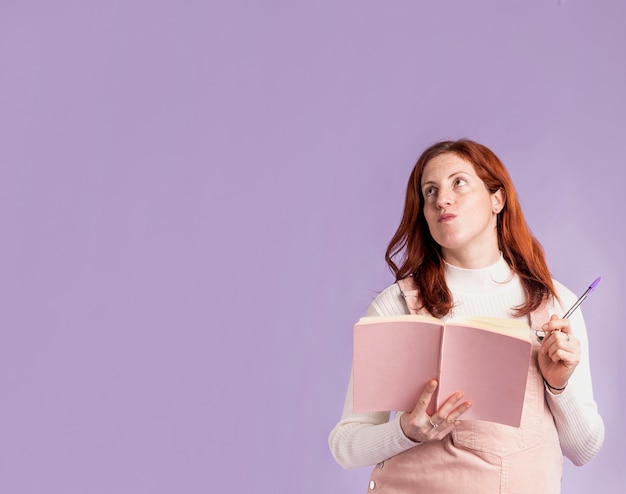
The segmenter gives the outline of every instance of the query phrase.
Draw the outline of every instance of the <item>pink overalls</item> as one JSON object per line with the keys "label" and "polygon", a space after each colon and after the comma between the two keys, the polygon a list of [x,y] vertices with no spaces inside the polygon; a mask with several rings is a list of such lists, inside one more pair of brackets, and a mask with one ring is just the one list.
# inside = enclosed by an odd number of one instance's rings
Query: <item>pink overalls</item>
{"label": "pink overalls", "polygon": [[[521,426],[517,428],[489,422],[464,420],[458,428],[442,440],[429,442],[418,445],[377,465],[371,475],[368,492],[386,494],[553,494],[560,493],[562,469],[562,454],[553,418],[545,400],[543,380],[537,364],[537,353],[539,346],[533,330],[531,339],[534,343],[526,390]],[[412,277],[399,282],[411,313],[425,312],[416,310],[417,297]],[[531,327],[537,329],[549,319],[545,306],[530,315]]]}

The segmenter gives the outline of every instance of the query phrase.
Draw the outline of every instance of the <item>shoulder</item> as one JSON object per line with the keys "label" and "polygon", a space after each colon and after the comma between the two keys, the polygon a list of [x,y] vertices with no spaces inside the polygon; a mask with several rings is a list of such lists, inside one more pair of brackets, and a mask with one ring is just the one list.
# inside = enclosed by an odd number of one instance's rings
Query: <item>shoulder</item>
{"label": "shoulder", "polygon": [[371,303],[367,310],[366,315],[369,316],[388,316],[408,314],[408,311],[406,303],[399,286],[397,283],[393,283],[380,292]]}
{"label": "shoulder", "polygon": [[557,280],[552,279],[554,286],[558,299],[552,301],[552,308],[556,310],[564,311],[573,304],[575,303],[578,297],[568,288]]}
{"label": "shoulder", "polygon": [[[561,283],[553,279],[555,289],[558,299],[552,299],[548,304],[548,311],[550,315],[555,314],[560,317],[574,305],[578,299],[577,295]],[[580,339],[583,346],[587,345],[587,331],[582,308],[578,308],[569,318],[570,320],[572,332]]]}

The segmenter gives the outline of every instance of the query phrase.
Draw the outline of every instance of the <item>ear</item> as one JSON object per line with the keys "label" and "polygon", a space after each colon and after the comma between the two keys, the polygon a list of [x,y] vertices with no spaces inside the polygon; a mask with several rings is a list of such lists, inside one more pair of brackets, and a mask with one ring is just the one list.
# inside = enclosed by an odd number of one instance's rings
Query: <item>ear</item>
{"label": "ear", "polygon": [[504,207],[506,200],[504,190],[501,188],[496,191],[496,192],[492,194],[492,210],[494,214],[499,214]]}

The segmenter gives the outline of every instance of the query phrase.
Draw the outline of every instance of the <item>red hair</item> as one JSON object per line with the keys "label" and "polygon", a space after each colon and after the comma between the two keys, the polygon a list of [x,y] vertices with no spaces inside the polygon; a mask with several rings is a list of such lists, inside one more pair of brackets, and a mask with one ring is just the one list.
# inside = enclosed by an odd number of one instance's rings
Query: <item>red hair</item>
{"label": "red hair", "polygon": [[[453,299],[445,280],[443,259],[440,247],[431,236],[423,211],[424,200],[421,190],[421,182],[424,168],[431,159],[444,153],[452,153],[472,164],[478,176],[492,194],[501,189],[504,194],[505,204],[498,216],[497,233],[499,248],[506,262],[519,277],[526,294],[526,303],[515,308],[517,316],[523,316],[535,310],[551,296],[557,297],[542,247],[531,233],[524,218],[511,178],[499,158],[488,147],[467,139],[454,141],[442,141],[433,145],[424,151],[418,160],[409,178],[403,215],[399,226],[390,242],[385,255],[385,259],[397,280],[413,274],[419,292],[421,305],[434,316],[442,317],[449,313],[453,306]],[[399,254],[401,258],[397,265],[394,260]]]}

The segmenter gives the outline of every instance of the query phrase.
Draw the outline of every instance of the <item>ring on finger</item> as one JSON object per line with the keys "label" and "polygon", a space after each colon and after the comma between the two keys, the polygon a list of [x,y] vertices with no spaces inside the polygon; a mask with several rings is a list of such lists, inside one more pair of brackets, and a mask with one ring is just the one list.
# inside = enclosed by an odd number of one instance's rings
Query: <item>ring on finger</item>
{"label": "ring on finger", "polygon": [[433,429],[435,429],[439,427],[439,425],[434,423],[433,424],[432,418],[429,418],[429,422],[431,425]]}

